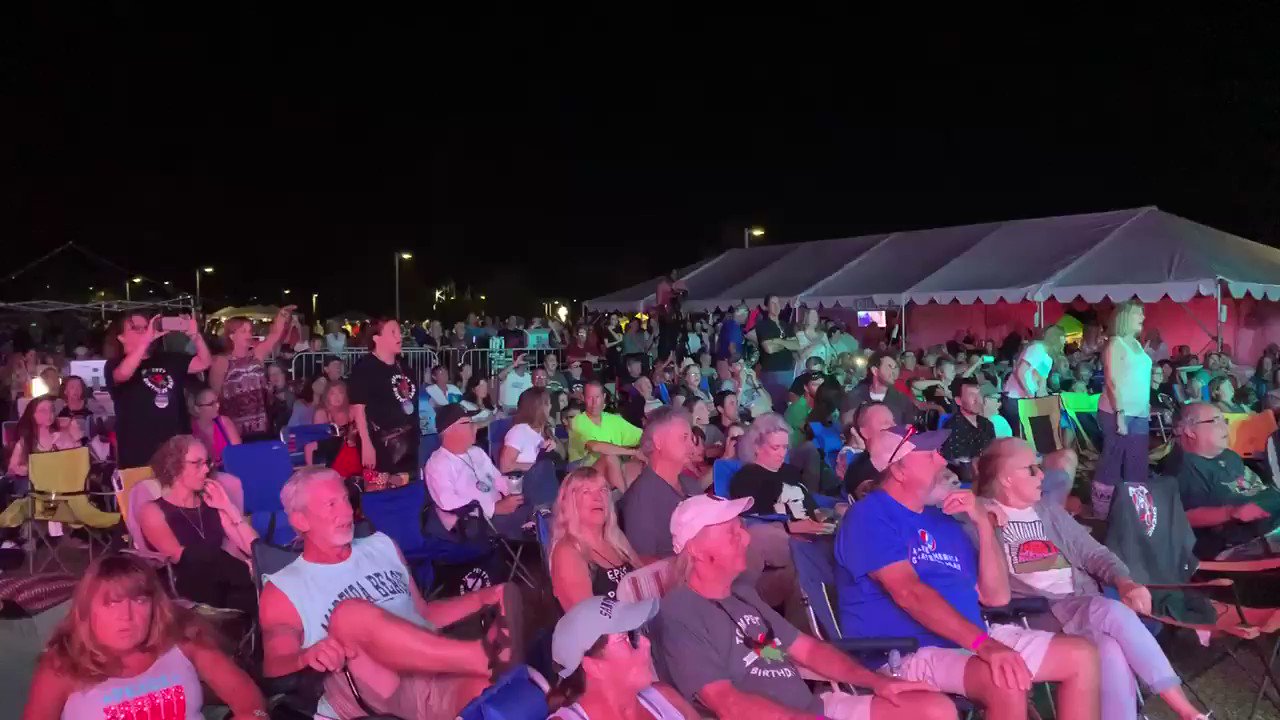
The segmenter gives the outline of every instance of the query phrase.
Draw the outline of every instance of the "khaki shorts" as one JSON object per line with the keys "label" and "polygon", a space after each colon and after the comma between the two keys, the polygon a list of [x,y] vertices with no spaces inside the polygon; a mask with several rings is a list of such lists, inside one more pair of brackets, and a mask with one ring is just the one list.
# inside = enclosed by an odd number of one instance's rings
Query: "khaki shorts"
{"label": "khaki shorts", "polygon": [[[476,677],[457,675],[408,675],[398,679],[393,692],[385,696],[357,678],[356,682],[363,700],[375,713],[385,713],[408,719],[454,717],[473,697],[477,681]],[[324,683],[325,698],[340,720],[365,717],[367,713],[356,700],[343,672],[328,673]],[[365,657],[366,662],[373,662]]]}
{"label": "khaki shorts", "polygon": [[832,720],[871,720],[871,712],[873,696],[869,694],[865,695],[853,695],[842,692],[827,692],[820,695],[823,702],[823,716]]}
{"label": "khaki shorts", "polygon": [[[964,679],[966,663],[976,655],[967,649],[927,647],[905,657],[901,669],[901,679],[927,683],[944,693],[965,695]],[[991,626],[988,631],[991,638],[1017,651],[1023,659],[1033,677],[1038,673],[1055,634],[1008,624]],[[888,672],[888,667],[881,667],[881,672]]]}

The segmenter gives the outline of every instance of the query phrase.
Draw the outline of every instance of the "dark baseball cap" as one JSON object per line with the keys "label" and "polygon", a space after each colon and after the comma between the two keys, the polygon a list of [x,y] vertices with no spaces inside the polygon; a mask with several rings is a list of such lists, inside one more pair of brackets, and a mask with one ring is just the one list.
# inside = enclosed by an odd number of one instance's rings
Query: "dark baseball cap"
{"label": "dark baseball cap", "polygon": [[437,433],[444,433],[448,428],[457,423],[466,420],[469,424],[471,415],[462,405],[455,403],[440,407],[436,413],[436,423]]}

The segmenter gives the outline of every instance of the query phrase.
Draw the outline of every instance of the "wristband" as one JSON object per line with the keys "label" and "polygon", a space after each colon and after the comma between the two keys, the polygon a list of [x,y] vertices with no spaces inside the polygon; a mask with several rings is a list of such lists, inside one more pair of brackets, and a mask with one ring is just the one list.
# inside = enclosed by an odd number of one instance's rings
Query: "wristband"
{"label": "wristband", "polygon": [[989,638],[989,634],[987,632],[983,632],[970,644],[970,650],[976,654],[982,646]]}

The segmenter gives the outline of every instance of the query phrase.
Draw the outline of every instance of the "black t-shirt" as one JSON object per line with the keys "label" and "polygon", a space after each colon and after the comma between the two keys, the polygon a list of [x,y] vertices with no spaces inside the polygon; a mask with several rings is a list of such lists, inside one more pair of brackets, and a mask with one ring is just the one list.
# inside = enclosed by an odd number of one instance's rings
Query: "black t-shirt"
{"label": "black t-shirt", "polygon": [[1225,450],[1218,457],[1210,459],[1188,452],[1182,453],[1180,464],[1176,468],[1176,476],[1183,505],[1188,510],[1204,507],[1232,507],[1254,503],[1270,513],[1271,517],[1249,523],[1232,521],[1216,528],[1196,528],[1196,554],[1201,557],[1211,557],[1223,549],[1248,542],[1275,529],[1280,522],[1280,491],[1266,484],[1250,469],[1245,466],[1241,457],[1233,451]]}
{"label": "black t-shirt", "polygon": [[776,473],[753,463],[742,466],[730,479],[730,496],[734,499],[745,497],[753,497],[752,513],[773,514],[786,484],[800,489],[803,494],[803,514],[797,509],[788,513],[797,519],[801,519],[816,509],[816,505],[804,487],[800,470],[790,464],[783,464]]}
{"label": "black t-shirt", "polygon": [[977,459],[995,437],[994,425],[990,420],[982,416],[976,416],[976,426],[960,413],[956,413],[948,421],[944,428],[951,432],[940,449],[940,453],[947,461],[953,461],[959,458]]}
{"label": "black t-shirt", "polygon": [[351,405],[365,405],[365,414],[376,455],[376,470],[380,472],[397,473],[414,472],[417,466],[418,447],[421,433],[418,421],[418,403],[419,389],[410,372],[397,362],[388,365],[370,353],[362,358],[353,368],[349,382]]}
{"label": "black t-shirt", "polygon": [[760,347],[760,361],[763,371],[768,372],[794,371],[795,363],[794,353],[787,349],[774,353],[769,353],[764,350],[764,341],[771,339],[782,339],[791,336],[789,328],[782,326],[768,317],[761,315],[755,326],[756,338]]}
{"label": "black t-shirt", "polygon": [[123,383],[115,383],[114,370],[119,365],[120,359],[109,360],[105,366],[106,385],[115,406],[119,466],[125,468],[146,466],[159,446],[172,437],[190,431],[184,392],[187,381],[191,356],[179,353],[158,352],[143,360],[129,380]]}
{"label": "black t-shirt", "polygon": [[880,474],[871,461],[869,453],[863,452],[858,454],[848,466],[843,480],[846,495],[855,496],[858,486],[866,481],[878,478]]}

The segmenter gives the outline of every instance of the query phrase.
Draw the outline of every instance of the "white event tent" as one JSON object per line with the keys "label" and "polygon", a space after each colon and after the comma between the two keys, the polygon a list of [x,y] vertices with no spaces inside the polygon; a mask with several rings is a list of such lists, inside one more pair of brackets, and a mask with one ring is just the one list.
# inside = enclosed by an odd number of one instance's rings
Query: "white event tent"
{"label": "white event tent", "polygon": [[[1121,302],[1135,297],[1147,303],[1185,303],[1209,297],[1218,309],[1210,324],[1223,322],[1222,303],[1231,299],[1280,300],[1280,251],[1151,207],[1105,212],[1009,221],[730,250],[677,272],[690,290],[683,306],[689,311],[723,309],[739,303],[756,304],[771,292],[791,304],[852,309],[905,308],[930,305],[1023,304],[1034,308],[1035,325],[1046,322],[1044,304]],[[636,311],[654,302],[656,279],[586,302],[590,309]],[[1211,335],[1216,334],[1193,317]]]}

